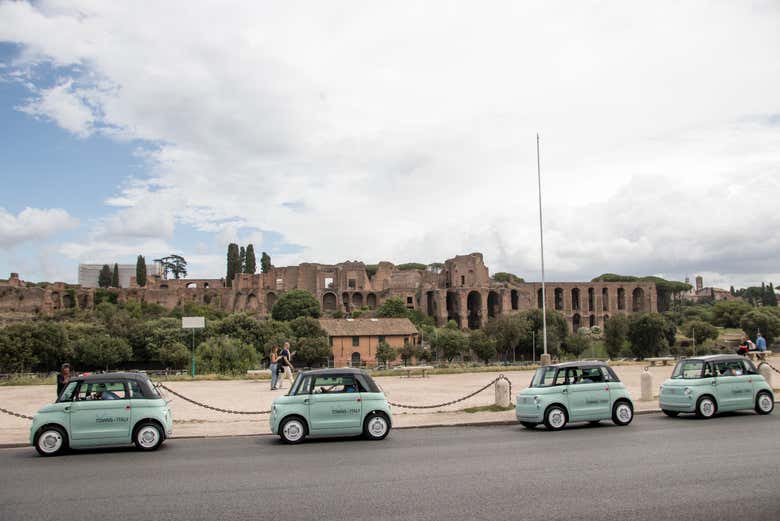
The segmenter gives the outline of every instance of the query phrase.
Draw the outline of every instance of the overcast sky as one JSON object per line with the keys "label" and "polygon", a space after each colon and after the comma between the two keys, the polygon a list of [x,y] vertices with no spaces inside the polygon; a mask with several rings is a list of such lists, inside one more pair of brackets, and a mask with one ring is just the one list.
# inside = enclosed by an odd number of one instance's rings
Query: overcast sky
{"label": "overcast sky", "polygon": [[603,272],[664,276],[676,279],[703,274],[706,285],[741,286],[780,281],[780,2],[309,2],[76,1],[0,2],[0,177],[0,276],[19,270],[24,280],[77,280],[77,262],[133,262],[140,252],[149,259],[175,251],[189,259],[191,276],[224,277],[226,244],[233,241],[269,251],[276,265],[352,260],[430,263],[473,251],[483,252],[491,271],[511,271],[530,280],[540,280],[535,135],[541,134],[546,263],[550,280],[588,280]]}

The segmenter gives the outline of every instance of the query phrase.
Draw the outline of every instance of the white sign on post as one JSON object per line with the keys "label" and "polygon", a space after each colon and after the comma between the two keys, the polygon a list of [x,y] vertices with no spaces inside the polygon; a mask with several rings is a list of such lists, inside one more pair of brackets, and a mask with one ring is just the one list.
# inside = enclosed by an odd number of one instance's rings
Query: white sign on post
{"label": "white sign on post", "polygon": [[205,317],[182,317],[182,329],[196,329],[205,328]]}

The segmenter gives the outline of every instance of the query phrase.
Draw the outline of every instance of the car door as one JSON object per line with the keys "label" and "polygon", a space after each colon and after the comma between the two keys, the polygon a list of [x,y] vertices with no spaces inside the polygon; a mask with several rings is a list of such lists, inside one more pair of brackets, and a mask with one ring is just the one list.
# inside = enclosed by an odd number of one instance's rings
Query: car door
{"label": "car door", "polygon": [[571,419],[573,421],[583,421],[601,419],[609,416],[610,395],[607,383],[602,381],[603,377],[598,367],[584,367],[579,369],[575,380],[569,379],[568,391]]}
{"label": "car door", "polygon": [[130,429],[131,407],[124,381],[108,381],[106,382],[82,382],[70,411],[71,437],[77,445],[90,444],[101,444],[124,443],[130,441]]}
{"label": "car door", "polygon": [[733,410],[745,408],[751,408],[753,404],[753,391],[752,376],[745,373],[744,367],[740,359],[719,360],[715,364],[719,405],[720,410]]}
{"label": "car door", "polygon": [[362,430],[362,399],[355,381],[352,375],[329,375],[315,375],[311,394],[309,398],[309,414],[312,433],[333,434],[356,434]]}

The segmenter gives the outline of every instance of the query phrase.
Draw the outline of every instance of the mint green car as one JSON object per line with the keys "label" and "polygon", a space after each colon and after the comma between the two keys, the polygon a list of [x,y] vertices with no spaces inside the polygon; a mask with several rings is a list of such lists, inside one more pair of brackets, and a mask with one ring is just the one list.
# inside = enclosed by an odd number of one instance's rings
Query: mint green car
{"label": "mint green car", "polygon": [[291,444],[300,443],[307,436],[352,436],[361,434],[372,440],[381,440],[387,436],[392,426],[392,416],[390,406],[383,392],[366,372],[355,368],[311,370],[299,373],[288,394],[274,399],[270,419],[271,433],[280,436],[283,441]]}
{"label": "mint green car", "polygon": [[516,415],[519,422],[525,427],[531,429],[542,423],[550,430],[560,430],[569,422],[588,422],[595,424],[602,420],[612,420],[616,425],[623,426],[628,425],[633,420],[633,402],[628,391],[612,369],[603,362],[570,362],[538,368],[529,387],[521,391],[516,398]]}
{"label": "mint green car", "polygon": [[44,406],[35,416],[30,429],[30,442],[42,456],[54,456],[70,448],[89,448],[93,447],[135,444],[140,450],[149,451],[157,449],[172,432],[172,415],[167,403],[158,393],[146,375],[138,373],[104,373],[72,378],[55,403]]}
{"label": "mint green car", "polygon": [[774,396],[771,388],[750,360],[738,355],[713,355],[683,359],[677,363],[671,377],[661,385],[659,396],[660,406],[664,413],[670,416],[676,416],[680,413],[694,413],[701,418],[711,418],[718,412],[752,409],[762,415],[771,413],[774,407]]}

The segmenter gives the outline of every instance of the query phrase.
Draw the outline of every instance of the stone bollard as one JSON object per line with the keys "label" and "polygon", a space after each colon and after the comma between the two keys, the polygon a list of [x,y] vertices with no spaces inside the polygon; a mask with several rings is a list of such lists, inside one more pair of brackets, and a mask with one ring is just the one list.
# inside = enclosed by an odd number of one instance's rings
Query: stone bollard
{"label": "stone bollard", "polygon": [[641,401],[653,401],[653,378],[651,372],[650,374],[646,367],[645,370],[641,375]]}
{"label": "stone bollard", "polygon": [[511,404],[511,400],[509,388],[509,382],[504,379],[499,379],[495,384],[495,405],[504,408],[508,408]]}
{"label": "stone bollard", "polygon": [[758,370],[759,374],[765,379],[768,385],[772,388],[772,369],[766,364],[761,364]]}
{"label": "stone bollard", "polygon": [[540,358],[540,365],[542,366],[546,366],[551,364],[551,355],[549,354],[542,354]]}

